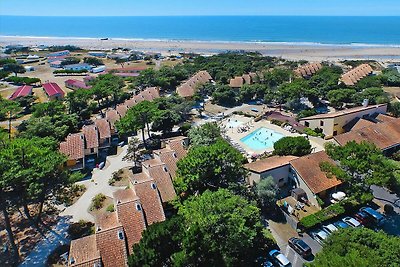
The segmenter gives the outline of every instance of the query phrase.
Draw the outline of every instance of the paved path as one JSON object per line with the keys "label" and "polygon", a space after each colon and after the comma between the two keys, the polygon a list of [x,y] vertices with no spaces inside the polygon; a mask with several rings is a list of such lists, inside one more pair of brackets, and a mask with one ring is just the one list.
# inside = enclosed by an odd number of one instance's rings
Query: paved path
{"label": "paved path", "polygon": [[52,230],[47,233],[45,238],[42,239],[19,266],[22,267],[30,267],[34,266],[41,267],[46,267],[46,260],[51,253],[60,245],[65,244],[69,242],[67,231],[69,224],[69,218],[65,217],[60,217],[59,221]]}
{"label": "paved path", "polygon": [[108,165],[103,169],[94,169],[92,174],[92,179],[87,181],[79,182],[79,184],[84,184],[87,189],[83,195],[72,205],[68,207],[62,212],[61,212],[60,216],[71,216],[71,220],[74,222],[81,220],[91,221],[94,222],[94,217],[88,212],[89,206],[90,208],[92,198],[97,194],[102,193],[108,197],[112,197],[112,193],[122,188],[111,186],[108,184],[108,180],[112,177],[113,172],[117,171],[122,168],[132,166],[132,163],[121,160],[126,154],[128,146],[127,145],[122,148],[122,152],[115,156],[108,156],[107,159]]}

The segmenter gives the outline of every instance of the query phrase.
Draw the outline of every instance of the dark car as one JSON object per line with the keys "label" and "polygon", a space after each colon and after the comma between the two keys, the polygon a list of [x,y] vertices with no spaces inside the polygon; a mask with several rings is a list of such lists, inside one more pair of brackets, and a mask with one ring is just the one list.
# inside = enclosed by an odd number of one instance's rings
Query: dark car
{"label": "dark car", "polygon": [[289,246],[293,249],[304,258],[307,258],[311,256],[312,252],[311,248],[302,240],[298,238],[293,237],[288,240],[288,242]]}
{"label": "dark car", "polygon": [[360,212],[362,212],[368,215],[374,223],[378,225],[378,226],[382,226],[385,222],[385,218],[382,214],[375,210],[370,207],[364,207],[360,209]]}
{"label": "dark car", "polygon": [[354,218],[360,222],[360,223],[364,225],[368,225],[371,224],[371,220],[369,216],[369,215],[364,212],[361,212],[361,211],[354,214]]}
{"label": "dark car", "polygon": [[333,224],[339,229],[345,229],[350,227],[348,224],[342,221],[338,221]]}

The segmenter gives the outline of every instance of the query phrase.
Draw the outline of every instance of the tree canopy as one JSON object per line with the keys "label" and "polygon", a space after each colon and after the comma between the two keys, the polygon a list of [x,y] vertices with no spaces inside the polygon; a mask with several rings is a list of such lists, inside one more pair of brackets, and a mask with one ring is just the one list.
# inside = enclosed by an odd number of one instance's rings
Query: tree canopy
{"label": "tree canopy", "polygon": [[214,192],[206,191],[201,195],[192,197],[178,206],[178,214],[169,220],[149,227],[144,233],[141,242],[133,246],[133,253],[130,257],[129,262],[130,266],[253,266],[259,256],[264,256],[268,249],[273,245],[273,241],[269,239],[260,221],[260,216],[258,208],[243,198],[223,189]]}
{"label": "tree canopy", "polygon": [[190,140],[192,146],[208,146],[214,143],[220,138],[221,138],[221,134],[219,126],[215,123],[206,123],[202,125],[197,127],[192,127],[189,131],[188,136]]}
{"label": "tree canopy", "polygon": [[369,229],[363,228],[353,228],[351,229],[346,229],[334,232],[325,243],[321,252],[316,255],[314,262],[307,264],[311,267],[361,266],[378,267],[385,266],[392,267],[400,265],[400,239],[394,236],[390,236],[383,232],[375,232]]}
{"label": "tree canopy", "polygon": [[299,137],[284,137],[274,143],[274,154],[281,156],[289,155],[298,156],[303,156],[311,153],[311,145],[309,141],[305,138],[301,136],[297,136]]}
{"label": "tree canopy", "polygon": [[245,159],[237,150],[232,147],[225,140],[217,139],[215,143],[207,146],[195,146],[191,148],[186,156],[177,163],[178,168],[177,173],[177,177],[175,181],[175,186],[178,193],[184,193],[193,194],[207,190],[205,189],[216,190],[219,188],[228,188],[232,182],[236,184],[243,182],[246,174],[246,172],[242,165]]}

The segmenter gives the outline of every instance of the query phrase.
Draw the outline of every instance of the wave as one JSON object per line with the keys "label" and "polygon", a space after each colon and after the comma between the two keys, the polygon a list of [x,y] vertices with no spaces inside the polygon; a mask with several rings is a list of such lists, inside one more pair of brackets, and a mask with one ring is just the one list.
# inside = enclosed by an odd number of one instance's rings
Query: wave
{"label": "wave", "polygon": [[[368,47],[375,48],[373,47],[384,48],[388,47],[395,48],[400,48],[400,44],[385,44],[363,43],[333,43],[311,42],[304,42],[300,41],[296,42],[272,41],[264,40],[252,40],[248,41],[244,40],[243,41],[209,40],[181,39],[147,38],[108,38],[107,36],[101,37],[82,37],[72,36],[68,37],[52,36],[32,36],[10,35],[0,35],[0,38],[32,39],[47,40],[49,41],[54,40],[100,40],[104,38],[108,39],[104,41],[115,41],[138,42],[163,42],[186,43],[202,43],[206,44],[210,43],[215,44],[247,44],[270,45],[293,46],[308,46],[313,47],[317,46],[324,47],[347,47],[364,48]],[[6,42],[4,39],[2,43]]]}

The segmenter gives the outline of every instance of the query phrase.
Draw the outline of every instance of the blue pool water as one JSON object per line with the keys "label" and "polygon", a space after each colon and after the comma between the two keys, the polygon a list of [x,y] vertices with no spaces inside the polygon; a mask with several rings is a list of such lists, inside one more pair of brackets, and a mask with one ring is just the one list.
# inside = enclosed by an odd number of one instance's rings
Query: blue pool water
{"label": "blue pool water", "polygon": [[284,135],[267,128],[261,127],[248,135],[240,139],[241,143],[242,142],[250,148],[254,150],[263,150],[271,148],[273,148],[273,144],[280,139],[284,137]]}

